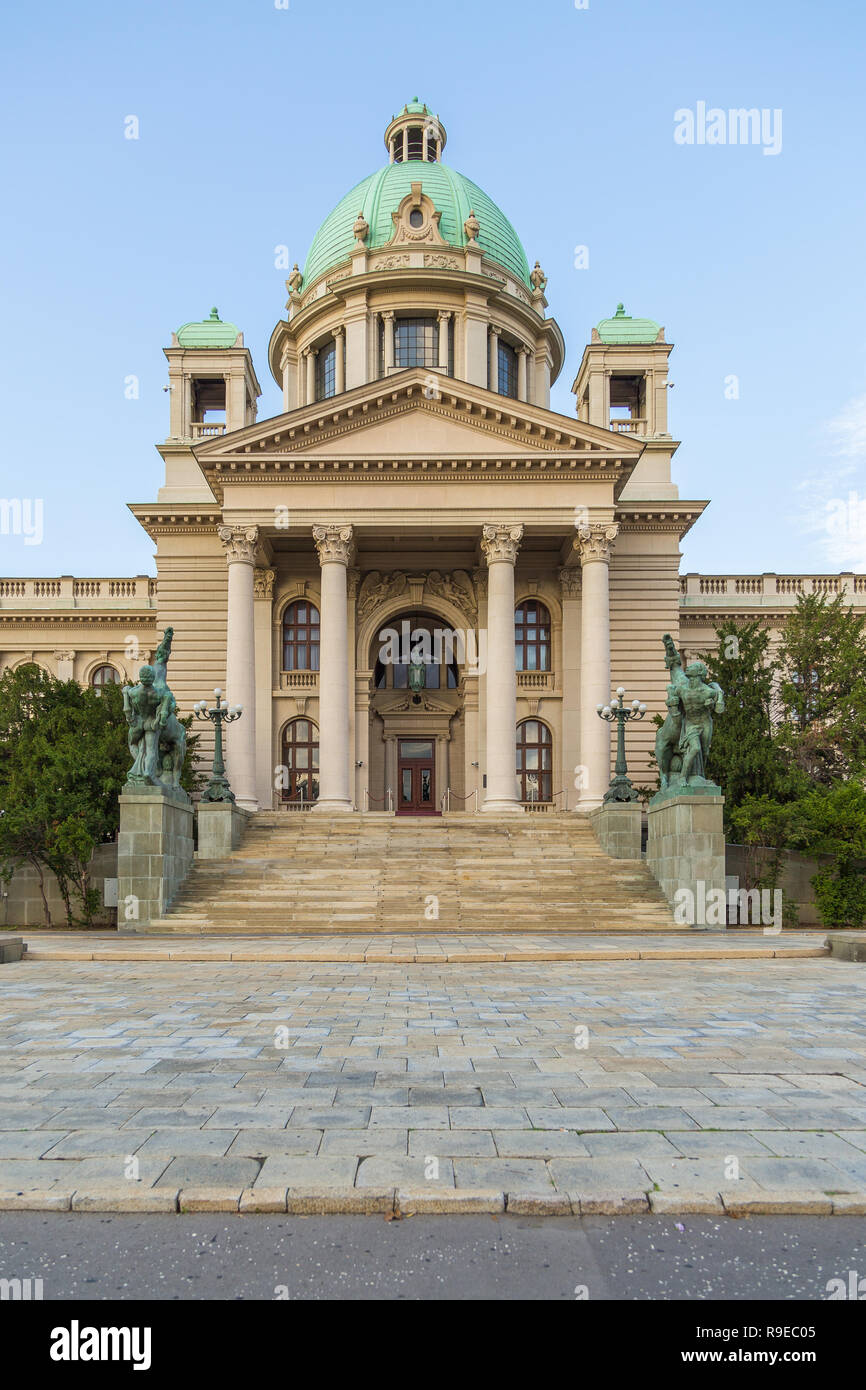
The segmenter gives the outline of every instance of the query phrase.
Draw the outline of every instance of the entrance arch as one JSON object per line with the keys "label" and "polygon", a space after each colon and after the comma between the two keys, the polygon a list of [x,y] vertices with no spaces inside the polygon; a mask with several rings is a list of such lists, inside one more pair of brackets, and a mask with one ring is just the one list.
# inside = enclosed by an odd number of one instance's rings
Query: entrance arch
{"label": "entrance arch", "polygon": [[[475,628],[468,634],[466,617],[448,603],[408,602],[405,594],[400,601],[384,604],[369,616],[362,628],[358,667],[365,672],[368,739],[368,778],[365,805],[368,810],[392,810],[398,814],[439,815],[450,789],[456,810],[461,807],[465,780],[465,715],[467,657],[475,658]],[[468,679],[474,690],[478,682],[476,674]]]}

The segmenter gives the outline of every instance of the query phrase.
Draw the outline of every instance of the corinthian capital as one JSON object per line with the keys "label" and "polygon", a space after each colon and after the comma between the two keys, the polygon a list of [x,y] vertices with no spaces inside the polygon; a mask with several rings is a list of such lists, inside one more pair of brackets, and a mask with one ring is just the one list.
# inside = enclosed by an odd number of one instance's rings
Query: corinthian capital
{"label": "corinthian capital", "polygon": [[573,547],[579,552],[581,565],[595,561],[609,562],[611,547],[617,536],[619,528],[617,524],[592,523],[579,526]]}
{"label": "corinthian capital", "polygon": [[491,524],[483,527],[481,547],[486,557],[488,566],[500,560],[515,564],[520,542],[525,531],[522,525]]}
{"label": "corinthian capital", "polygon": [[340,563],[348,566],[352,557],[353,545],[353,527],[349,525],[341,525],[313,526],[313,536],[321,565],[330,562]]}
{"label": "corinthian capital", "polygon": [[255,553],[259,535],[259,530],[257,526],[241,527],[223,526],[218,529],[218,536],[225,549],[227,563],[240,562],[254,564]]}

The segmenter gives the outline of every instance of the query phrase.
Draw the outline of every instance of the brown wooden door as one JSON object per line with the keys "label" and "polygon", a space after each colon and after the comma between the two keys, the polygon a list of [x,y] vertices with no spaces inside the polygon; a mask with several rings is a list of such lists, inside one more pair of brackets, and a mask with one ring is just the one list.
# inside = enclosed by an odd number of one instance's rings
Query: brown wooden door
{"label": "brown wooden door", "polygon": [[435,770],[435,739],[399,739],[398,744],[398,760],[396,808],[397,814],[415,816],[440,814],[436,797]]}

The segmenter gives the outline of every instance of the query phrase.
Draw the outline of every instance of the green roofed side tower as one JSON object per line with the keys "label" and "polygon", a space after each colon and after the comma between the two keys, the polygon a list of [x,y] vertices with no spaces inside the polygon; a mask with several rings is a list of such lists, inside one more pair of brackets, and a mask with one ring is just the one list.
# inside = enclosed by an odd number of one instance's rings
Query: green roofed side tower
{"label": "green roofed side tower", "polygon": [[622,435],[634,436],[647,441],[643,454],[622,496],[630,500],[676,497],[678,491],[671,481],[671,460],[677,445],[672,439],[668,424],[668,361],[673,345],[665,341],[665,329],[653,319],[628,315],[622,302],[611,316],[600,320],[592,331],[572,388],[576,397],[578,418]]}
{"label": "green roofed side tower", "polygon": [[184,323],[173,333],[171,346],[164,351],[169,364],[170,420],[169,441],[193,442],[243,427],[256,419],[256,403],[261,391],[253,366],[250,352],[244,345],[243,334],[234,323],[221,320],[215,306],[206,319]]}
{"label": "green roofed side tower", "polygon": [[317,401],[413,366],[425,366],[505,395],[548,406],[550,386],[563,366],[564,344],[556,322],[546,317],[545,277],[537,261],[532,270],[519,236],[499,205],[476,183],[442,161],[448,137],[444,124],[428,105],[415,98],[389,120],[383,136],[389,162],[353,186],[323,221],[312,242],[302,270],[296,264],[288,282],[287,319],[275,328],[268,354],[272,373],[283,388],[285,410]]}

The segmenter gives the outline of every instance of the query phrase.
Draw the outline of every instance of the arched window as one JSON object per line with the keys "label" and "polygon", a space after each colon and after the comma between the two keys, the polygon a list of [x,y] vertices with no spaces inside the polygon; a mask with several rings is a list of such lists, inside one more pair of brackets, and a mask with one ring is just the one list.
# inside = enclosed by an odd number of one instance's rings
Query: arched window
{"label": "arched window", "polygon": [[315,377],[316,400],[322,400],[334,396],[336,392],[336,359],[337,345],[334,339],[330,340],[320,348],[316,356]]}
{"label": "arched window", "polygon": [[[443,622],[428,614],[414,613],[390,619],[374,639],[374,689],[413,689],[413,679],[418,688],[432,690],[458,689],[460,680],[459,661],[468,659],[452,630],[446,628]],[[417,668],[413,675],[411,668],[414,663]]]}
{"label": "arched window", "polygon": [[529,719],[517,725],[516,771],[520,790],[521,802],[552,802],[552,736],[548,727],[540,721]]}
{"label": "arched window", "polygon": [[289,605],[283,614],[283,671],[319,671],[320,634],[320,617],[318,608],[307,600],[299,600]]}
{"label": "arched window", "polygon": [[518,394],[518,381],[517,354],[513,348],[500,340],[498,347],[498,364],[497,373],[499,394],[516,399]]}
{"label": "arched window", "polygon": [[311,720],[300,718],[290,722],[284,730],[282,744],[282,756],[283,772],[281,796],[284,801],[305,803],[317,801],[319,793],[319,736],[317,727]]}
{"label": "arched window", "polygon": [[91,676],[91,685],[98,689],[104,685],[118,683],[121,681],[121,676],[113,666],[104,664],[97,667],[93,672]]}
{"label": "arched window", "polygon": [[520,603],[515,612],[515,650],[516,670],[521,671],[550,671],[551,629],[550,614],[545,606],[533,600]]}

